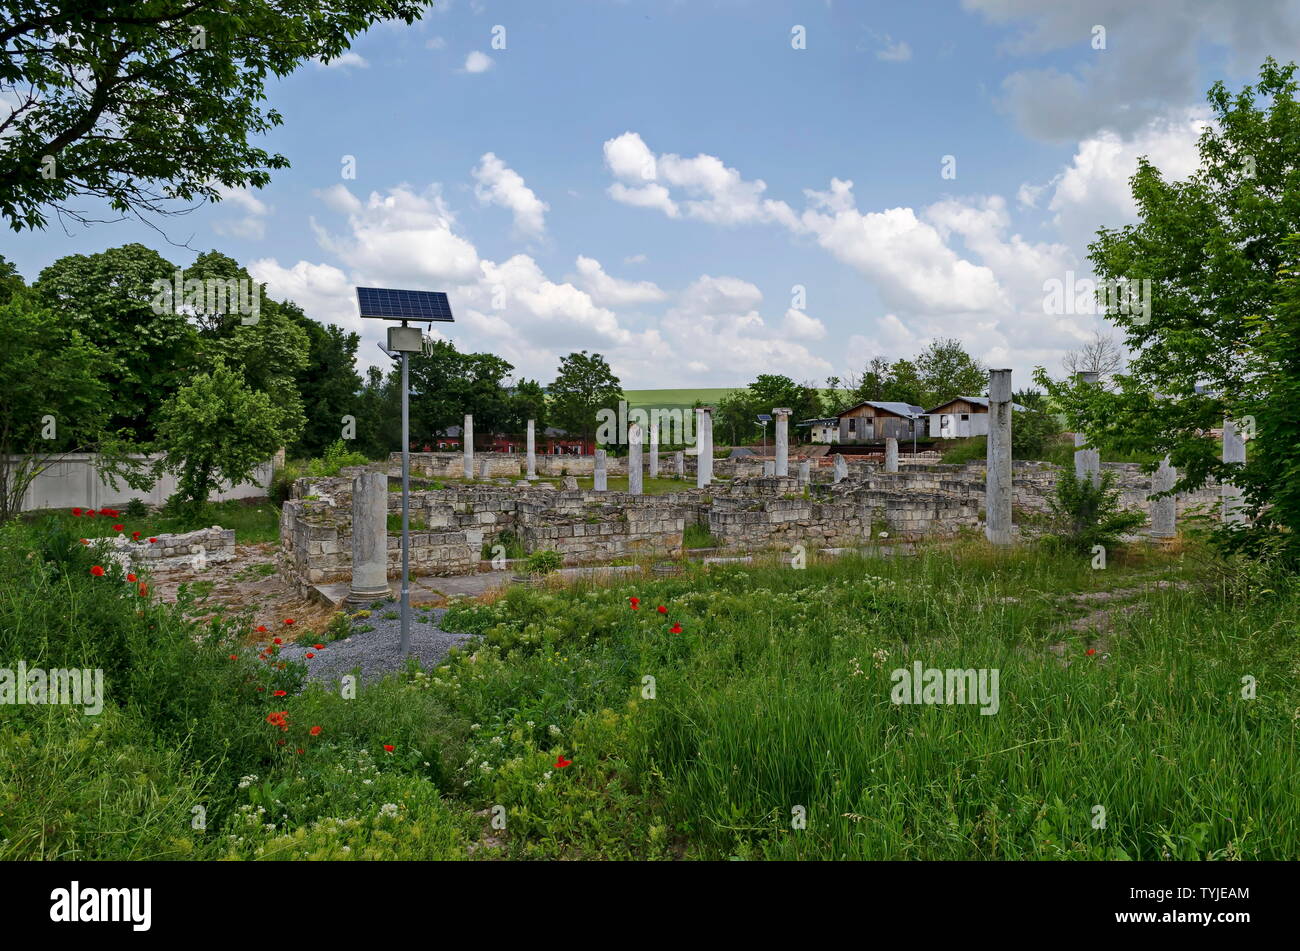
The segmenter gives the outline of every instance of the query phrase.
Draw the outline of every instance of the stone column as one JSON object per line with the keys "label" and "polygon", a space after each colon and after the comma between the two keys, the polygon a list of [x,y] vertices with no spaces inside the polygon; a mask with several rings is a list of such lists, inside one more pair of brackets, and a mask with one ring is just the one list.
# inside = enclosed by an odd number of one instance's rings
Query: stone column
{"label": "stone column", "polygon": [[1010,369],[991,369],[989,389],[989,429],[987,441],[986,498],[985,504],[986,524],[986,536],[993,545],[1009,545],[1012,541],[1012,460],[1011,445],[1012,423],[1012,386]]}
{"label": "stone column", "polygon": [[479,478],[482,480],[486,480],[490,479],[491,475],[490,459],[484,455],[479,462]]}
{"label": "stone column", "polygon": [[884,471],[888,473],[897,473],[899,468],[898,451],[898,440],[893,437],[886,437],[885,444]]}
{"label": "stone column", "polygon": [[712,480],[713,456],[712,423],[710,406],[699,409],[697,440],[698,457],[697,462],[697,487],[702,488],[711,484]]}
{"label": "stone column", "polygon": [[643,432],[639,423],[634,422],[629,425],[628,434],[629,445],[628,464],[628,490],[630,494],[639,495],[643,493],[643,469],[642,446]]}
{"label": "stone column", "polygon": [[685,454],[683,450],[679,450],[674,453],[674,462],[676,475],[680,478],[684,478],[685,474]]}
{"label": "stone column", "polygon": [[788,430],[790,416],[793,411],[789,408],[774,408],[772,412],[775,418],[775,475],[785,477],[789,475],[789,434]]}
{"label": "stone column", "polygon": [[[1076,448],[1074,455],[1074,466],[1076,479],[1082,480],[1087,477],[1095,487],[1100,484],[1100,462],[1099,451],[1095,449],[1082,449]],[[1081,372],[1075,375],[1079,382],[1086,384],[1097,384],[1100,375],[1096,372]],[[1086,441],[1085,434],[1075,433],[1074,438],[1075,447],[1081,447]]]}
{"label": "stone column", "polygon": [[593,479],[593,489],[596,491],[607,491],[607,471],[606,450],[598,448],[595,452]]}
{"label": "stone column", "polygon": [[355,475],[352,485],[352,575],[347,602],[352,603],[367,603],[390,596],[387,572],[387,475],[382,472],[368,470]]}
{"label": "stone column", "polygon": [[845,459],[842,454],[838,453],[834,455],[834,464],[833,483],[837,484],[844,480],[848,475],[848,467]]}
{"label": "stone column", "polygon": [[810,460],[804,459],[800,461],[798,473],[799,483],[802,486],[810,485],[811,480],[811,469]]}
{"label": "stone column", "polygon": [[[1246,448],[1245,441],[1234,420],[1225,418],[1223,427],[1222,446],[1222,462],[1227,463],[1235,463],[1244,464],[1246,460]],[[1222,520],[1228,524],[1242,524],[1246,519],[1242,497],[1242,490],[1237,486],[1225,482],[1221,487],[1222,509]]]}
{"label": "stone column", "polygon": [[535,429],[535,420],[529,419],[527,423],[527,451],[526,478],[530,480],[536,479]]}
{"label": "stone column", "polygon": [[471,414],[465,414],[462,433],[463,451],[463,470],[465,479],[470,480],[474,478],[473,424],[473,418]]}
{"label": "stone column", "polygon": [[[1167,538],[1176,536],[1176,498],[1173,494],[1160,498],[1153,498],[1150,503],[1150,536],[1158,538]],[[1170,490],[1176,481],[1177,474],[1167,455],[1162,460],[1152,479],[1152,494]]]}
{"label": "stone column", "polygon": [[776,475],[776,464],[772,461],[763,461],[763,473],[764,477],[772,477]]}
{"label": "stone column", "polygon": [[648,474],[649,478],[654,479],[658,477],[659,465],[660,422],[657,417],[657,411],[651,410],[651,422],[649,430],[649,445]]}

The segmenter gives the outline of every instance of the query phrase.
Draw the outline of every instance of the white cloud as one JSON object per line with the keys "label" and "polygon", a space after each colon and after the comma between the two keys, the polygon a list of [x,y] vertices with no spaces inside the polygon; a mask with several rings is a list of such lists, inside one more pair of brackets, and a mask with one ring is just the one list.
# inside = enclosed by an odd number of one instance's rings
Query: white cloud
{"label": "white cloud", "polygon": [[790,336],[797,339],[812,340],[821,340],[827,336],[827,330],[822,321],[808,314],[802,310],[791,308],[786,312],[782,325],[783,331]]}
{"label": "white cloud", "polygon": [[907,42],[900,40],[895,43],[889,35],[885,35],[883,39],[885,46],[876,53],[877,59],[888,62],[904,62],[912,59],[912,51],[910,46]]}
{"label": "white cloud", "polygon": [[[655,155],[637,133],[629,131],[604,143],[605,161],[611,172],[625,181],[612,184],[608,192],[616,201],[640,207],[658,208],[670,217],[678,217],[682,208],[691,216],[711,223],[728,225],[775,221],[793,223],[795,216],[785,203],[762,198],[767,186],[762,180],[745,181],[735,169],[727,167],[716,157],[703,154],[688,159],[671,153]],[[679,202],[671,197],[671,188],[680,189],[684,194]]]}
{"label": "white cloud", "polygon": [[545,214],[549,209],[549,205],[539,199],[517,172],[510,168],[493,153],[489,152],[482,156],[479,164],[472,172],[477,182],[475,193],[481,203],[494,204],[508,209],[513,213],[515,229],[523,235],[540,236],[545,230]]}
{"label": "white cloud", "polygon": [[475,50],[468,54],[463,67],[464,71],[473,74],[483,73],[490,69],[494,64],[492,58],[480,51]]}
{"label": "white cloud", "polygon": [[447,43],[444,37],[440,36],[435,36],[426,41],[425,45],[427,49],[436,50],[442,50],[447,47]]}
{"label": "white cloud", "polygon": [[225,236],[253,239],[262,239],[265,235],[265,219],[270,210],[267,205],[247,188],[232,188],[222,185],[216,185],[217,191],[221,195],[223,204],[228,203],[244,210],[247,214],[242,218],[232,220],[228,219],[215,221],[212,228],[216,233]]}
{"label": "white cloud", "polygon": [[[1241,5],[1165,0],[1090,0],[1088,4],[1043,0],[963,0],[963,7],[998,25],[1015,24],[1022,31],[1004,46],[1007,53],[1037,58],[1061,50],[1079,50],[1080,65],[1068,72],[1046,67],[1011,72],[1003,81],[1004,102],[1027,134],[1047,141],[1074,142],[1106,128],[1125,136],[1135,133],[1156,115],[1203,101],[1198,59],[1207,47],[1224,56],[1231,72],[1254,73],[1266,55],[1300,46],[1300,6],[1290,0],[1253,0],[1246,16]],[[1093,48],[1093,28],[1105,28],[1105,49]]]}
{"label": "white cloud", "polygon": [[651,281],[628,281],[615,278],[607,274],[598,260],[579,255],[576,261],[580,284],[591,296],[598,303],[616,307],[664,300],[667,296],[663,290]]}
{"label": "white cloud", "polygon": [[353,51],[346,51],[327,62],[320,59],[315,60],[318,66],[331,69],[352,67],[359,68],[366,68],[370,65],[365,58]]}
{"label": "white cloud", "polygon": [[643,253],[631,255],[624,258],[624,264],[636,264],[645,263],[648,257]]}

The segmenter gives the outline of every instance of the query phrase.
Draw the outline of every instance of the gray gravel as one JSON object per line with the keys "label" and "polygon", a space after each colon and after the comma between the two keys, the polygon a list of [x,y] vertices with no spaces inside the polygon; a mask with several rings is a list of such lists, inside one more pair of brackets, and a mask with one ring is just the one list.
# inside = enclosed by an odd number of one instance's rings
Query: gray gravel
{"label": "gray gravel", "polygon": [[[382,608],[372,609],[370,617],[351,620],[353,630],[370,625],[374,630],[353,634],[344,639],[325,643],[323,650],[316,650],[309,642],[285,646],[280,654],[283,659],[303,662],[308,670],[308,679],[330,685],[336,685],[341,677],[350,674],[359,666],[363,683],[373,683],[389,673],[402,669],[406,659],[400,652],[400,618],[385,619],[380,616],[385,612],[401,610],[397,602],[387,602]],[[452,647],[467,640],[471,635],[445,631],[437,626],[446,612],[446,608],[418,609],[412,608],[410,652],[426,670],[437,664]],[[420,622],[422,616],[430,616],[431,623]],[[315,655],[309,659],[304,656],[309,652]]]}

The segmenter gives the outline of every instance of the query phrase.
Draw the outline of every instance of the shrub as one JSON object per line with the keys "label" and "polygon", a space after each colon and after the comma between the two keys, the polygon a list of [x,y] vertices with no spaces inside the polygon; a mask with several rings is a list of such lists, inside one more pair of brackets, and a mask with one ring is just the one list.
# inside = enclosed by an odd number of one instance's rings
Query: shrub
{"label": "shrub", "polygon": [[1078,479],[1071,467],[1059,470],[1054,496],[1049,499],[1053,543],[1071,551],[1088,553],[1095,546],[1109,547],[1117,543],[1121,535],[1131,531],[1144,523],[1147,517],[1141,512],[1121,509],[1119,505],[1119,490],[1114,488],[1114,473],[1106,470],[1096,484],[1089,478]]}
{"label": "shrub", "polygon": [[528,574],[537,575],[549,574],[559,569],[562,565],[562,557],[558,552],[551,550],[541,550],[528,555],[525,561],[525,569]]}
{"label": "shrub", "polygon": [[149,513],[148,507],[143,501],[138,498],[131,498],[126,506],[125,511],[128,518],[135,519],[143,519],[147,517]]}

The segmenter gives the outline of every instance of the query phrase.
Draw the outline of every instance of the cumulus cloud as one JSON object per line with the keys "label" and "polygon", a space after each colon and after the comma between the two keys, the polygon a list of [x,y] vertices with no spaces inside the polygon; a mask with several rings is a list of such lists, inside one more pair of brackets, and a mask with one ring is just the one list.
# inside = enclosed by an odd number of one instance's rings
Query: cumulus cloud
{"label": "cumulus cloud", "polygon": [[233,188],[217,184],[217,191],[221,196],[223,204],[228,203],[246,212],[243,218],[218,220],[213,225],[213,230],[223,236],[259,239],[265,236],[265,219],[270,210],[267,205],[250,190],[243,187]]}
{"label": "cumulus cloud", "polygon": [[882,61],[891,62],[904,62],[912,59],[912,51],[910,46],[907,42],[900,40],[895,43],[889,35],[885,35],[883,39],[884,47],[876,52],[876,58]]}
{"label": "cumulus cloud", "polygon": [[353,51],[347,51],[326,62],[320,58],[315,60],[318,66],[331,69],[355,67],[356,68],[366,68],[370,65],[365,58]]}
{"label": "cumulus cloud", "polygon": [[624,306],[663,300],[668,295],[652,281],[628,281],[615,278],[607,274],[598,260],[580,255],[576,261],[580,284],[596,302],[613,306]]}
{"label": "cumulus cloud", "polygon": [[[1205,47],[1217,47],[1236,73],[1254,73],[1267,54],[1300,46],[1300,6],[1288,0],[1255,0],[1246,16],[1238,4],[1189,3],[1184,0],[1094,0],[1086,5],[1055,0],[963,0],[963,7],[997,25],[1017,25],[1021,30],[1004,48],[1010,54],[1036,57],[1063,49],[1079,49],[1082,62],[1072,70],[1030,68],[1012,72],[1003,80],[1004,103],[1027,134],[1050,142],[1076,141],[1108,128],[1122,136],[1131,135],[1171,107],[1185,107],[1201,100],[1205,90],[1199,87],[1198,53]],[[1094,49],[1094,27],[1104,28],[1105,49]]]}
{"label": "cumulus cloud", "polygon": [[465,61],[463,69],[466,73],[477,74],[482,73],[492,68],[494,61],[487,54],[476,50],[469,53]]}
{"label": "cumulus cloud", "polygon": [[504,207],[512,212],[516,229],[521,235],[540,236],[545,230],[545,214],[549,209],[549,205],[538,198],[517,172],[510,168],[491,151],[482,156],[479,164],[472,172],[477,183],[474,191],[480,202]]}

